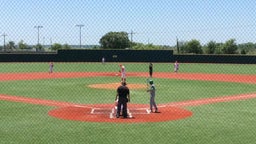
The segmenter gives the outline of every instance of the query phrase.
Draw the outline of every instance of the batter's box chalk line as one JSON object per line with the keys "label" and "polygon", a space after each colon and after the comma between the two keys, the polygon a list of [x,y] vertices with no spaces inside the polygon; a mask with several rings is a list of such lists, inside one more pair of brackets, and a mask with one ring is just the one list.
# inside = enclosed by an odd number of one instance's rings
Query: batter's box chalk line
{"label": "batter's box chalk line", "polygon": [[[109,113],[109,117],[110,119],[115,118],[116,113],[117,109],[118,108],[114,107],[112,108],[91,108],[91,112],[89,113],[96,115],[108,115]],[[127,112],[129,118],[133,118],[133,115],[137,115],[150,114],[150,110],[145,108],[129,108],[128,107]]]}
{"label": "batter's box chalk line", "polygon": [[91,114],[107,114],[113,110],[110,108],[91,108]]}

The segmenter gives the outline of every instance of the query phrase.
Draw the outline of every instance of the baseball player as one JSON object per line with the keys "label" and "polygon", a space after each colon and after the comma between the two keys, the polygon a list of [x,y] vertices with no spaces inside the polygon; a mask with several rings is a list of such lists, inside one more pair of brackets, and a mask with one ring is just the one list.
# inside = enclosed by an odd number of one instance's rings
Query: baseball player
{"label": "baseball player", "polygon": [[153,111],[153,106],[155,109],[155,111],[157,114],[158,110],[155,100],[155,92],[156,88],[155,90],[155,84],[154,86],[153,80],[149,80],[150,88],[146,91],[150,93],[150,109],[152,113]]}
{"label": "baseball player", "polygon": [[120,71],[121,75],[121,82],[126,82],[126,70],[124,65],[119,65],[121,69]]}
{"label": "baseball player", "polygon": [[102,64],[105,64],[105,57],[102,57]]}
{"label": "baseball player", "polygon": [[153,70],[153,64],[151,62],[149,65],[149,74],[150,78],[152,78]]}
{"label": "baseball player", "polygon": [[124,118],[127,118],[128,114],[127,116],[127,102],[130,102],[130,93],[129,89],[126,85],[126,82],[122,81],[124,82],[121,82],[121,87],[120,85],[117,89],[117,92],[115,100],[119,99],[118,100],[117,109],[116,118],[119,118],[120,116],[121,108],[122,106],[122,114]]}
{"label": "baseball player", "polygon": [[49,65],[49,74],[52,73],[53,73],[53,69],[54,65],[53,62],[50,62]]}
{"label": "baseball player", "polygon": [[175,61],[174,66],[174,72],[178,72],[179,68],[179,64],[178,61]]}

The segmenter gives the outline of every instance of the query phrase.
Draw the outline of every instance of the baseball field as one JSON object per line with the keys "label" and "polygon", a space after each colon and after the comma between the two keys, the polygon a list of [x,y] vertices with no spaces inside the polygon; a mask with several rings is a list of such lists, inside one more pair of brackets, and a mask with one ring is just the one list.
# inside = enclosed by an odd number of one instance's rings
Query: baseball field
{"label": "baseball field", "polygon": [[[0,63],[0,143],[25,144],[52,144],[72,144],[85,143],[91,144],[95,143],[104,144],[146,144],[150,143],[165,144],[245,144],[255,143],[256,139],[256,69],[255,65],[225,64],[205,64],[181,63],[179,73],[173,73],[173,63],[153,63],[154,67],[153,80],[156,87],[156,100],[160,113],[149,113],[149,94],[147,93],[148,63],[54,63],[54,73],[48,73],[49,63]],[[128,105],[130,119],[115,118],[115,101],[116,89],[120,85],[119,64],[125,65],[127,76],[127,85],[130,89],[131,101]]]}

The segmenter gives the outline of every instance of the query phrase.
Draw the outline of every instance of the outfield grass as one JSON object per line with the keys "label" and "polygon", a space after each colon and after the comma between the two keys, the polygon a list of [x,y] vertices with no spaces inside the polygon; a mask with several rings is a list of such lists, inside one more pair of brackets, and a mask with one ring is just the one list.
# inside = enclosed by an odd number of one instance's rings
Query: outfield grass
{"label": "outfield grass", "polygon": [[[58,119],[48,116],[47,112],[55,107],[52,107],[4,101],[0,101],[0,143],[58,143],[62,144],[79,143],[98,143],[102,144],[115,143],[120,143],[124,144],[137,143],[145,144],[150,143],[195,144],[204,143],[211,144],[218,143],[232,144],[255,143],[256,126],[254,124],[256,117],[255,104],[256,106],[256,99],[245,100],[205,105],[186,108],[193,112],[193,116],[185,119],[174,121],[154,123],[132,123],[128,124],[112,123],[98,123],[70,121]],[[87,85],[93,83],[111,83],[119,81],[119,77],[91,77],[88,78],[50,79],[38,80],[31,80],[0,82],[0,94],[5,94],[44,99],[85,104],[112,103],[115,97],[115,90],[97,89],[88,88]],[[165,103],[197,99],[256,92],[256,86],[253,84],[248,84],[224,82],[195,81],[172,79],[154,79],[157,90],[157,103]],[[180,73],[209,73],[248,74],[252,75],[256,74],[255,65],[208,64],[180,64]],[[55,63],[54,72],[90,72],[99,71],[118,72],[118,63],[108,63],[104,65],[100,63]],[[48,72],[48,63],[0,63],[0,73],[21,72]],[[143,89],[131,90],[132,103],[148,104],[148,95]],[[125,63],[128,72],[148,72],[148,63]],[[173,72],[173,65],[165,63],[154,64],[154,72]],[[129,77],[129,83],[138,83],[145,84],[145,78]]]}
{"label": "outfield grass", "polygon": [[[128,72],[130,71],[137,72],[143,71],[144,72],[148,72],[148,68],[149,64],[147,63],[105,63],[107,64],[103,65],[100,63],[55,63],[54,70],[56,72],[75,72],[73,71],[91,72],[112,71],[117,72],[119,69],[119,64],[123,64],[125,65]],[[236,74],[256,74],[255,67],[255,65],[249,64],[205,64],[181,63],[180,66],[180,72],[195,73],[215,73]],[[48,63],[0,63],[1,67],[0,71],[1,73],[18,72],[47,72],[48,70]],[[173,63],[154,63],[154,72],[173,72]]]}

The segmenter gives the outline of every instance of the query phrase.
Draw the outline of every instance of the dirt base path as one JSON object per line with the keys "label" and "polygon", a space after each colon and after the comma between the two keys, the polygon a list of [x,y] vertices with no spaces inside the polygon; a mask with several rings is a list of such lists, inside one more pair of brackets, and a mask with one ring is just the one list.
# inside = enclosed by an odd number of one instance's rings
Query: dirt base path
{"label": "dirt base path", "polygon": [[[148,110],[148,105],[136,104],[129,103],[128,105],[130,118],[125,119],[119,118],[120,119],[115,118],[115,114],[116,110],[114,104],[84,104],[84,105],[66,102],[30,98],[19,96],[15,96],[0,94],[0,100],[19,102],[41,105],[50,106],[55,106],[56,108],[48,112],[49,115],[60,119],[80,121],[95,122],[133,123],[144,122],[158,122],[175,120],[187,118],[192,116],[194,114],[192,112],[185,109],[186,106],[195,106],[214,103],[249,99],[256,98],[256,93],[248,94],[211,98],[203,99],[186,101],[180,102],[175,102],[164,104],[159,105],[160,113],[150,113]],[[247,83],[256,84],[256,76],[252,75],[239,75],[217,74],[177,73],[155,73],[154,78],[180,79],[191,80],[214,81],[229,82]],[[51,74],[45,73],[0,73],[0,81],[25,80],[54,79],[61,78],[93,77],[104,76],[116,77],[116,73],[82,72],[74,72],[70,73],[55,73]],[[149,73],[135,73],[132,72],[127,74],[128,77],[147,77]],[[89,85],[89,87],[94,88],[101,88],[101,86],[106,89],[105,85],[99,84],[94,85]],[[134,88],[146,88],[142,85],[132,84],[130,85],[134,85]],[[114,82],[115,87],[119,84]]]}

